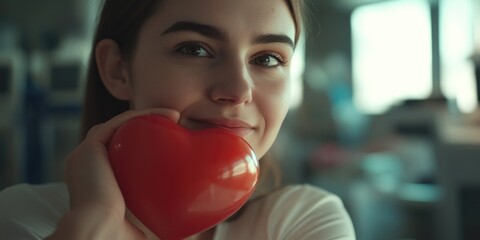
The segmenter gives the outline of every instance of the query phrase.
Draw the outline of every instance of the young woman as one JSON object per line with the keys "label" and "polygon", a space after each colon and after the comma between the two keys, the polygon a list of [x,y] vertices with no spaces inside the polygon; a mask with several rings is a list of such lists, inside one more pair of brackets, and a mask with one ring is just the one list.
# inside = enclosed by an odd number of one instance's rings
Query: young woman
{"label": "young woman", "polygon": [[[52,239],[159,239],[128,211],[108,161],[106,146],[117,128],[133,117],[149,114],[163,115],[186,129],[224,128],[246,140],[253,148],[258,158],[263,158],[274,141],[288,110],[290,87],[290,62],[301,31],[301,0],[146,0],[142,1],[120,0],[106,0],[99,21],[90,63],[85,102],[83,125],[86,133],[83,140],[67,159],[66,184],[51,184],[39,186],[21,185],[4,190],[0,195],[0,234],[2,239]],[[350,219],[338,197],[308,185],[283,187],[247,204],[236,218],[219,224],[213,228],[190,238],[193,239],[256,239],[260,240],[273,239],[355,239]]]}

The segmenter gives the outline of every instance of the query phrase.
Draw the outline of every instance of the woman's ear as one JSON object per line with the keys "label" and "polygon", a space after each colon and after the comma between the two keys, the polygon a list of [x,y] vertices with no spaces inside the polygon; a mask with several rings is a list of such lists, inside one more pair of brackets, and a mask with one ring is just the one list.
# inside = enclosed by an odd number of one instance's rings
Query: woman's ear
{"label": "woman's ear", "polygon": [[100,77],[104,85],[111,94],[116,98],[122,100],[131,100],[131,86],[129,81],[129,77],[128,66],[124,61],[119,47],[117,43],[113,40],[109,39],[103,39],[96,45],[95,52],[95,56]]}

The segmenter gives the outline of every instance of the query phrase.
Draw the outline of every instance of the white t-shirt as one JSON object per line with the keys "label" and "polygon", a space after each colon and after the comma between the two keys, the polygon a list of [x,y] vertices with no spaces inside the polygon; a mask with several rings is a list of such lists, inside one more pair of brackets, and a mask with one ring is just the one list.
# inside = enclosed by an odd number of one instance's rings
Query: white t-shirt
{"label": "white t-shirt", "polygon": [[[237,219],[217,225],[213,240],[354,240],[355,236],[352,222],[341,201],[337,196],[315,187],[308,185],[296,185],[285,187],[266,196],[251,201]],[[69,209],[68,191],[65,183],[51,183],[43,185],[34,185],[22,184],[10,187],[0,192],[0,239],[15,240],[32,240],[42,239],[48,236],[54,231],[59,220]]]}

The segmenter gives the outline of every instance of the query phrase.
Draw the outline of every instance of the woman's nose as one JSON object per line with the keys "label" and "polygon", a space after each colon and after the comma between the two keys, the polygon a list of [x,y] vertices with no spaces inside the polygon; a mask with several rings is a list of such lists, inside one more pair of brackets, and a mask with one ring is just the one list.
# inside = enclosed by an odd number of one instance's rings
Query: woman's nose
{"label": "woman's nose", "polygon": [[241,64],[237,64],[234,66],[229,66],[227,67],[223,66],[222,70],[217,72],[213,77],[214,79],[213,84],[211,88],[210,95],[211,100],[218,103],[225,104],[230,104],[234,105],[239,104],[245,104],[251,102],[252,100],[253,81],[247,67]]}

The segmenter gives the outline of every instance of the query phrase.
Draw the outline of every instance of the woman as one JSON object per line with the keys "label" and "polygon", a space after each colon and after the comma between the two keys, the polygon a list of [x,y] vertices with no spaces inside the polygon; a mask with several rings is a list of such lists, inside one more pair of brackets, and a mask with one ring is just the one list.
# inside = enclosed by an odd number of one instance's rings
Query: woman
{"label": "woman", "polygon": [[[0,230],[9,232],[7,236],[19,236],[23,239],[36,239],[48,236],[49,239],[159,239],[126,209],[122,196],[109,164],[106,147],[114,131],[129,119],[140,115],[153,114],[163,115],[186,129],[223,128],[245,139],[252,147],[259,159],[264,156],[273,143],[288,110],[290,87],[290,62],[301,31],[301,2],[294,0],[178,0],[152,1],[106,0],[100,18],[90,62],[84,113],[84,129],[88,129],[88,134],[67,160],[66,184],[35,186],[22,185],[5,190],[0,200],[14,202],[17,208],[33,206],[30,212],[17,216],[7,209],[0,210],[6,217],[0,217]],[[236,219],[222,223],[190,239],[354,239],[353,226],[341,202],[337,197],[319,189],[307,185],[282,188],[248,204]],[[29,196],[30,200],[14,201],[22,196]]]}

